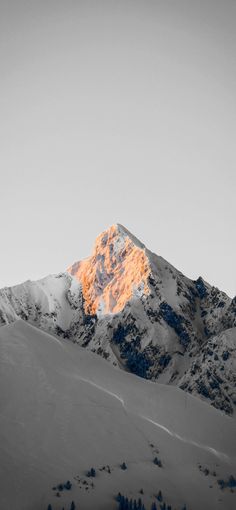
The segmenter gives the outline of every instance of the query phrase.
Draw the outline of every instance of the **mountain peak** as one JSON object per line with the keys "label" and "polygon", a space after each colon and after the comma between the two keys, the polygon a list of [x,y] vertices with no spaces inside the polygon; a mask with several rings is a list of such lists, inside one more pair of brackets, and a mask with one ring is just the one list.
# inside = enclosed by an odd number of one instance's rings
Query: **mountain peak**
{"label": "mountain peak", "polygon": [[140,248],[143,249],[145,248],[145,245],[137,238],[125,227],[121,224],[117,223],[109,227],[103,234],[104,236],[107,232],[108,236],[110,234],[114,234],[114,232],[117,236],[124,237],[129,237],[132,242]]}
{"label": "mountain peak", "polygon": [[145,251],[145,246],[123,226],[119,224],[114,224],[96,238],[93,252],[91,256],[83,261],[74,263],[68,270],[69,273],[76,277],[82,286],[85,312],[89,314],[102,313],[116,313],[121,311],[125,307],[126,303],[136,296],[142,294],[149,294],[148,277],[150,273],[150,267],[148,258]]}

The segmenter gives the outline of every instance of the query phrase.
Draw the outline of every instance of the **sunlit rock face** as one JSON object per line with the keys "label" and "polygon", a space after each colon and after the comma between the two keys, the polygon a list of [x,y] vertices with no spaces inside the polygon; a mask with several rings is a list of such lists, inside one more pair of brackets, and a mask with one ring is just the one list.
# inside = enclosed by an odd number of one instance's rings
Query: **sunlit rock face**
{"label": "sunlit rock face", "polygon": [[148,278],[150,274],[150,267],[148,258],[146,252],[145,246],[141,243],[121,225],[114,225],[98,236],[96,240],[92,256],[80,262],[74,263],[68,270],[71,275],[75,276],[81,284],[84,298],[84,309],[87,314],[118,313],[125,307],[126,303],[134,297],[141,294],[145,295],[149,294]]}

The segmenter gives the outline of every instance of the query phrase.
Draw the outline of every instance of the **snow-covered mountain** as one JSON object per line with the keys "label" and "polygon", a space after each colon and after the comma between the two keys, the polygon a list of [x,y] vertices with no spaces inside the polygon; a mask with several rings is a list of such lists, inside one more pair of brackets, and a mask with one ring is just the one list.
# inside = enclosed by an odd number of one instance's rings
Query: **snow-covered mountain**
{"label": "snow-covered mountain", "polygon": [[122,507],[116,497],[119,492],[133,502],[132,510],[137,508],[171,510],[231,510],[235,509],[236,461],[235,421],[207,404],[174,386],[154,383],[117,369],[98,356],[64,339],[50,335],[21,320],[0,328],[0,384],[1,388],[0,409],[0,506],[1,510],[47,510],[50,503],[53,510],[69,510],[73,499],[76,510],[118,510]]}
{"label": "snow-covered mountain", "polygon": [[195,281],[190,280],[161,257],[152,253],[136,238],[121,225],[114,225],[97,237],[91,257],[75,263],[65,272],[58,275],[49,276],[36,282],[28,281],[15,287],[5,288],[0,291],[0,321],[3,326],[20,318],[52,334],[66,338],[102,356],[116,366],[148,379],[166,384],[176,385],[185,390],[208,400],[214,406],[232,415],[236,402],[235,379],[236,365],[236,299],[231,300],[226,294],[211,286],[200,277]]}

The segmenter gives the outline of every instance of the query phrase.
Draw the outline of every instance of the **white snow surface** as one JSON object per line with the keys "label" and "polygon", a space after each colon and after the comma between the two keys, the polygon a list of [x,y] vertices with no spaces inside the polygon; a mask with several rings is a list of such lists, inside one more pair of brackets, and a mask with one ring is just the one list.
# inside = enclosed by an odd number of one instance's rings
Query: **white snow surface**
{"label": "white snow surface", "polygon": [[[66,509],[73,498],[79,510],[114,510],[119,507],[113,497],[120,492],[130,497],[138,499],[140,488],[144,491],[143,500],[148,510],[158,491],[162,490],[166,503],[179,510],[185,503],[188,510],[233,510],[235,506],[235,494],[228,489],[220,490],[217,479],[235,475],[236,461],[235,421],[209,405],[173,386],[150,382],[123,371],[118,370],[101,358],[71,342],[47,334],[21,320],[0,328],[0,377],[1,391],[0,414],[0,478],[1,482],[0,499],[0,510],[45,510],[50,502],[54,510]],[[69,479],[73,482],[71,491],[63,491],[60,498],[56,497],[52,487]],[[93,466],[97,473],[92,489],[90,479],[86,477],[86,471]],[[162,460],[163,467],[159,468],[153,462],[155,455]],[[199,464],[211,472],[206,477],[199,468]],[[98,469],[110,465],[111,474]],[[119,465],[126,461],[127,471],[122,471]],[[211,475],[215,470],[217,477]],[[82,482],[87,480],[88,486]]]}

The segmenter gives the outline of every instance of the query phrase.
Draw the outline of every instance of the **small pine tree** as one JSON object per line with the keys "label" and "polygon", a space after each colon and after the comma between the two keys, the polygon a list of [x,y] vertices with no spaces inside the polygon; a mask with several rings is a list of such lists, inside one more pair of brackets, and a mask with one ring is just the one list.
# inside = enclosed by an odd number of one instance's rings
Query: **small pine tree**
{"label": "small pine tree", "polygon": [[125,510],[125,499],[123,495],[120,495],[119,506],[119,510]]}
{"label": "small pine tree", "polygon": [[70,490],[72,486],[72,483],[68,480],[64,485],[64,487],[66,490]]}
{"label": "small pine tree", "polygon": [[160,489],[157,496],[157,500],[161,502],[163,501],[162,491]]}
{"label": "small pine tree", "polygon": [[236,480],[233,475],[230,475],[229,478],[228,483],[228,487],[234,488],[235,486],[236,488]]}
{"label": "small pine tree", "polygon": [[76,509],[74,501],[72,501],[71,504],[70,510],[75,510]]}
{"label": "small pine tree", "polygon": [[122,470],[126,470],[127,468],[127,466],[125,462],[123,462],[120,467],[121,467]]}
{"label": "small pine tree", "polygon": [[96,472],[94,468],[93,467],[87,472],[87,476],[90,477],[95,477],[96,476]]}
{"label": "small pine tree", "polygon": [[160,459],[157,458],[159,457],[155,457],[153,461],[155,465],[159,466],[157,467],[162,467],[162,463]]}
{"label": "small pine tree", "polygon": [[46,510],[52,510],[52,507],[50,503],[48,506],[48,509]]}
{"label": "small pine tree", "polygon": [[127,497],[125,499],[125,510],[129,510],[129,501]]}

